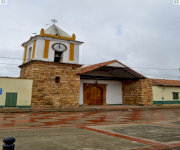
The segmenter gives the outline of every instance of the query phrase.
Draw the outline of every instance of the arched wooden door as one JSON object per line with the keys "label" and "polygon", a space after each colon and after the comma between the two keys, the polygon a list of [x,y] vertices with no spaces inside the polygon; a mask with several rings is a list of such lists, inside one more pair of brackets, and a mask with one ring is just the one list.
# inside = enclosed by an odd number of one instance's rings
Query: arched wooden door
{"label": "arched wooden door", "polygon": [[84,103],[90,105],[103,105],[103,89],[95,85],[86,85],[84,88]]}

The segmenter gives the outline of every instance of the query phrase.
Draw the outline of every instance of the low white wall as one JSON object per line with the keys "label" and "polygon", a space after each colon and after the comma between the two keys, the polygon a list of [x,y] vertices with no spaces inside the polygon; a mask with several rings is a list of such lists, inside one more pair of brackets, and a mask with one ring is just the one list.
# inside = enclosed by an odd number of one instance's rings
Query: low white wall
{"label": "low white wall", "polygon": [[93,80],[85,79],[81,79],[80,82],[80,92],[79,105],[83,105],[83,83],[96,83],[94,82],[98,81],[98,84],[106,84],[106,103],[109,104],[122,104],[122,83],[121,81],[117,81],[103,80]]}

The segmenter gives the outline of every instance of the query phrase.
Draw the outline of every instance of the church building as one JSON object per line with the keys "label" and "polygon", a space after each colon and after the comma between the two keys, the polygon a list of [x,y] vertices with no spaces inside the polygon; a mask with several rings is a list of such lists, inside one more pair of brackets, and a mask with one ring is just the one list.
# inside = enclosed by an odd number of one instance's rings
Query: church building
{"label": "church building", "polygon": [[25,79],[33,79],[32,91],[31,108],[74,108],[80,105],[111,105],[120,104],[147,105],[152,105],[152,81],[123,64],[115,60],[110,61],[83,67],[79,62],[79,47],[83,42],[76,40],[75,34],[69,35],[54,24],[45,30],[41,28],[40,34],[30,38],[30,39],[22,44],[24,50],[23,63],[19,66],[21,69],[20,78]]}

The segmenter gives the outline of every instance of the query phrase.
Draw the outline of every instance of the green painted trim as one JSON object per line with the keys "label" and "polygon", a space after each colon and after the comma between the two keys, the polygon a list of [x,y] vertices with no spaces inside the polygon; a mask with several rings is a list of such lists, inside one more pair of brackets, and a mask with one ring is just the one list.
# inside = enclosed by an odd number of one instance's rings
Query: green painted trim
{"label": "green painted trim", "polygon": [[20,105],[15,107],[24,108],[31,108],[31,106],[29,105]]}
{"label": "green painted trim", "polygon": [[[20,105],[15,107],[24,108],[31,108],[31,106],[29,105]],[[0,109],[1,108],[5,107],[5,105],[0,105]]]}
{"label": "green painted trim", "polygon": [[153,101],[154,106],[155,105],[166,104],[180,104],[180,101],[177,101],[174,100],[170,101]]}

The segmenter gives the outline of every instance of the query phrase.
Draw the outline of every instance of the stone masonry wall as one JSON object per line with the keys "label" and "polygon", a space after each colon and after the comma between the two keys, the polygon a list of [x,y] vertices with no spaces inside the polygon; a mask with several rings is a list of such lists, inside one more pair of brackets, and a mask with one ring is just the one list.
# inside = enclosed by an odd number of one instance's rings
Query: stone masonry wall
{"label": "stone masonry wall", "polygon": [[[80,76],[78,75],[77,74],[81,65],[59,63],[40,61],[31,61],[31,62],[24,64],[20,66],[21,70],[20,78],[34,79],[33,80],[32,99],[31,104],[31,108],[74,108],[79,106],[79,98],[80,80]],[[55,83],[55,77],[60,77],[60,83]]]}
{"label": "stone masonry wall", "polygon": [[140,79],[135,81],[131,80],[125,80],[122,85],[123,97],[123,104],[137,105],[150,106],[153,104],[152,86],[152,82],[151,79]]}

